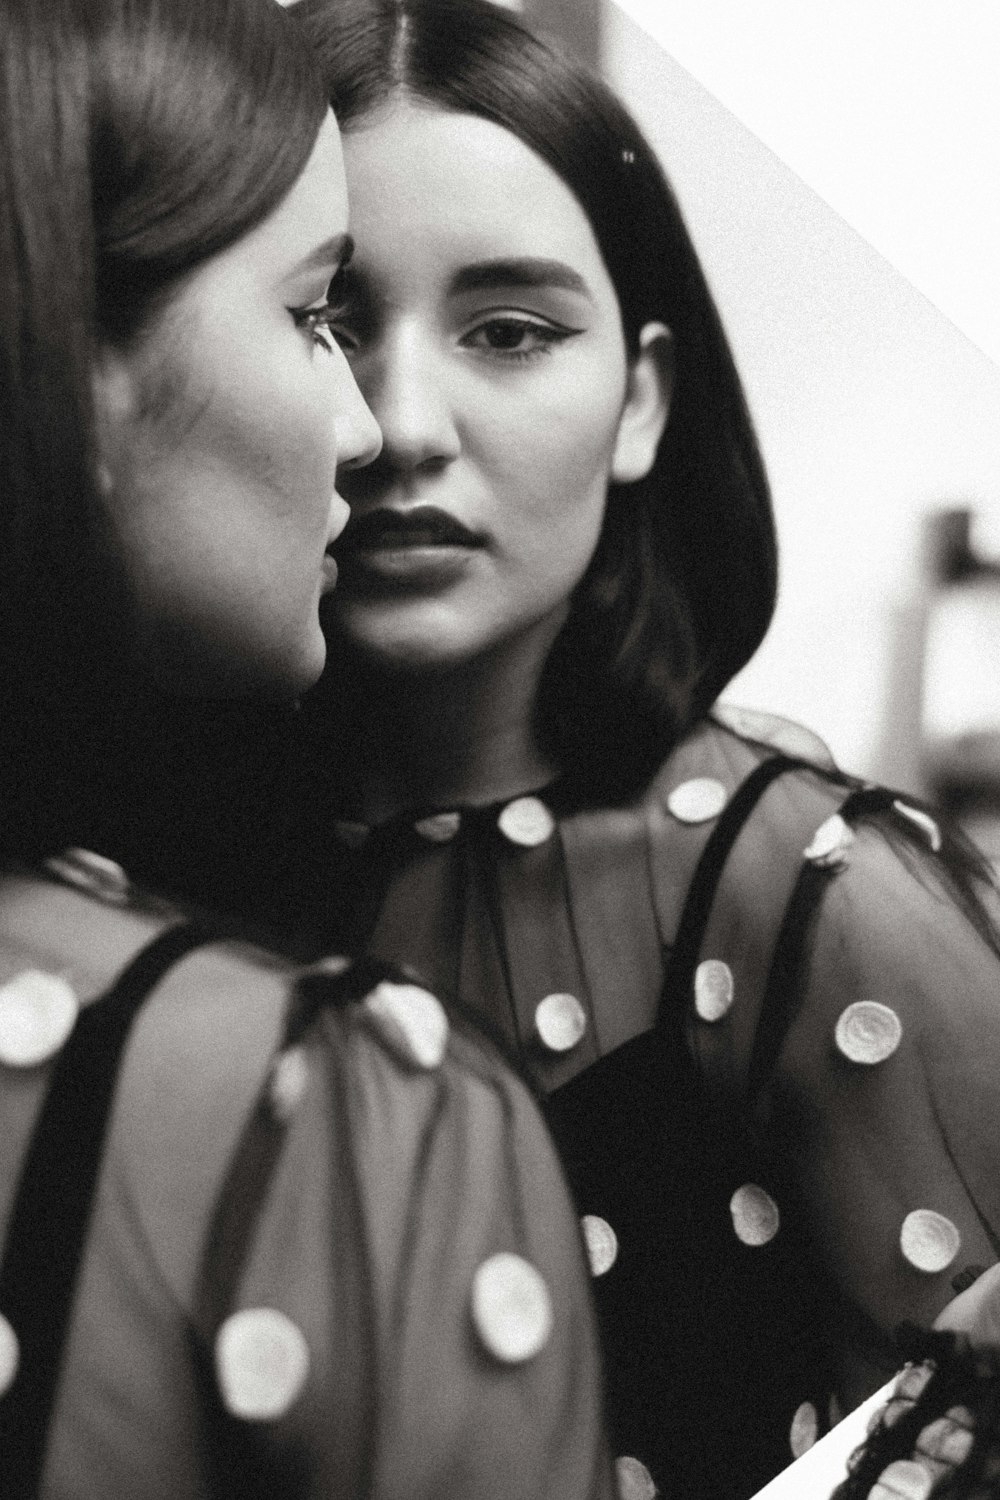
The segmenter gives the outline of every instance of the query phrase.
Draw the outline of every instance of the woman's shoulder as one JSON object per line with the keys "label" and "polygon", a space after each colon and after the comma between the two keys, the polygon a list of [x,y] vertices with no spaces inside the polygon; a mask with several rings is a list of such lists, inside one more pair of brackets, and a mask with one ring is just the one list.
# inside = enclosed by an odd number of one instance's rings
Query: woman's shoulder
{"label": "woman's shoulder", "polygon": [[[842,773],[818,736],[777,716],[719,706],[670,751],[640,796],[628,806],[583,809],[560,820],[563,853],[582,943],[595,946],[612,936],[619,991],[625,975],[636,969],[633,988],[648,990],[651,976],[666,963],[668,986],[699,1012],[698,985],[730,992],[738,980],[746,1029],[742,1050],[751,1045],[768,984],[778,985],[775,965],[789,964],[817,913],[828,932],[871,934],[871,951],[888,935],[914,958],[935,914],[955,935],[955,943],[974,946],[977,923],[985,933],[995,906],[987,871],[958,833],[917,798]],[[701,1006],[710,1013],[723,1003],[717,996]]]}
{"label": "woman's shoulder", "polygon": [[[744,886],[747,901],[759,901],[770,880],[800,885],[811,869],[817,890],[837,890],[838,898],[825,903],[846,917],[870,909],[874,920],[888,921],[901,902],[925,913],[928,901],[955,904],[969,914],[970,895],[992,907],[993,879],[989,864],[947,817],[915,795],[854,776],[838,767],[824,742],[807,728],[773,715],[719,705],[665,759],[644,797],[651,825],[672,862],[685,863],[692,878],[703,865],[703,895],[711,899],[722,881]],[[686,861],[676,859],[681,848],[688,850]]]}
{"label": "woman's shoulder", "polygon": [[[558,1494],[606,1493],[595,1346],[580,1237],[556,1158],[530,1093],[487,1045],[406,973],[376,962],[327,960],[302,969],[131,892],[107,862],[95,861],[103,890],[18,873],[0,883],[0,1127],[10,1126],[2,1159],[4,1252],[0,1284],[0,1354],[8,1353],[6,1409],[18,1412],[16,1381],[43,1376],[61,1315],[67,1344],[48,1456],[54,1487],[83,1472],[88,1493],[187,1494],[197,1489],[192,1348],[215,1370],[220,1421],[228,1413],[278,1436],[252,1452],[271,1461],[291,1442],[322,1468],[340,1439],[363,1470],[369,1402],[381,1409],[379,1462],[412,1493],[432,1493],[435,1465],[465,1464],[473,1494],[546,1491],[553,1445],[560,1452]],[[63,1272],[79,1285],[71,1312],[49,1314]],[[427,1362],[447,1377],[427,1387]],[[104,1420],[127,1407],[134,1421]],[[61,874],[80,873],[77,856]]]}
{"label": "woman's shoulder", "polygon": [[[830,749],[816,733],[794,721],[772,713],[719,703],[671,749],[645,791],[645,801],[663,804],[679,822],[708,822],[710,805],[724,806],[723,793],[730,795],[764,762],[781,762],[783,773],[803,778],[811,775],[838,781],[841,776]],[[691,781],[718,780],[723,792],[679,791]]]}
{"label": "woman's shoulder", "polygon": [[[732,908],[738,925],[764,933],[768,922],[776,927],[804,852],[823,823],[836,811],[850,791],[819,739],[786,721],[743,713],[731,724],[714,715],[699,722],[667,755],[642,791],[629,803],[579,807],[559,817],[560,859],[577,944],[604,1052],[654,1027],[665,980],[688,991],[695,976],[689,959],[700,950],[704,927],[713,909]],[[721,881],[732,894],[715,903]]]}
{"label": "woman's shoulder", "polygon": [[[757,901],[768,887],[779,901],[786,882],[822,824],[841,806],[855,783],[840,775],[822,739],[788,719],[720,705],[672,748],[629,812],[633,820],[643,825],[652,899],[662,946],[673,948],[685,917],[689,922],[710,905],[723,872],[743,864],[752,875],[746,897]],[[610,830],[622,816],[613,809],[604,816]]]}
{"label": "woman's shoulder", "polygon": [[799,726],[728,712],[705,721],[665,762],[648,794],[652,881],[662,926],[672,934],[667,986],[688,1010],[692,1043],[708,1069],[745,1079],[749,1070],[765,1078],[796,1013],[815,1020],[825,994],[831,1027],[837,1022],[845,994],[870,996],[890,971],[912,1005],[940,1005],[948,988],[974,975],[980,984],[997,968],[998,897],[986,864],[956,830],[917,798],[842,774]]}
{"label": "woman's shoulder", "polygon": [[448,1018],[438,999],[402,969],[331,957],[304,967],[134,887],[115,863],[76,849],[49,862],[48,870],[9,872],[0,878],[0,1120],[6,1148],[0,1161],[0,1232],[12,1214],[24,1162],[45,1148],[48,1168],[71,1174],[73,1160],[91,1148],[143,1221],[165,1275],[182,1301],[190,1290],[198,1250],[219,1189],[257,1111],[283,1125],[311,1111],[301,1105],[313,1073],[337,1070],[340,1094],[350,1109],[359,1171],[389,1136],[415,1143],[436,1108],[436,1078],[499,1138],[521,1111],[530,1125],[533,1107],[527,1092],[482,1037]]}
{"label": "woman's shoulder", "polygon": [[[670,866],[676,887],[675,901],[712,901],[721,882],[743,887],[747,901],[760,901],[769,884],[776,881],[783,895],[789,882],[798,883],[804,871],[851,872],[850,888],[855,898],[889,883],[899,897],[910,891],[919,903],[918,887],[951,889],[948,870],[977,867],[977,857],[960,835],[915,795],[896,791],[840,770],[823,741],[810,730],[776,715],[719,705],[668,754],[641,799],[651,833],[654,864]],[[698,892],[690,885],[699,876]]]}
{"label": "woman's shoulder", "polygon": [[289,998],[290,965],[249,944],[226,939],[217,929],[134,887],[118,865],[88,851],[72,850],[50,860],[46,869],[7,871],[0,880],[0,1111],[6,1148],[0,1163],[0,1229],[24,1207],[23,1175],[47,1182],[56,1196],[58,1176],[86,1170],[85,1161],[110,1155],[127,1167],[143,1202],[163,1204],[166,1219],[176,1200],[208,1195],[217,1181],[277,1044]]}

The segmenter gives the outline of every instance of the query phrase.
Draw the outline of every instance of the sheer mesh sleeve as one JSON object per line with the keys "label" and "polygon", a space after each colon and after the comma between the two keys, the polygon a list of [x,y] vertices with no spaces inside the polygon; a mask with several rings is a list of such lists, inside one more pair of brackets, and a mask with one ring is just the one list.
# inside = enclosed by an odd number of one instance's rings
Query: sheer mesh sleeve
{"label": "sheer mesh sleeve", "polygon": [[[953,1294],[965,1270],[996,1261],[1000,1244],[1000,1108],[1000,961],[994,948],[966,914],[947,868],[934,853],[893,847],[879,827],[861,823],[841,867],[831,871],[812,920],[797,1006],[764,1098],[816,1244],[859,1329],[888,1336],[904,1319],[928,1325]],[[846,1378],[847,1400],[861,1394]]]}
{"label": "sheer mesh sleeve", "polygon": [[532,1100],[506,1068],[414,985],[385,983],[357,1001],[324,1006],[293,1036],[285,1028],[283,986],[273,977],[241,988],[222,952],[208,949],[181,964],[145,1007],[124,1062],[57,1402],[43,1488],[46,1500],[87,1500],[115,1493],[139,1500],[227,1496],[331,1500],[335,1497],[579,1500],[612,1493],[602,1430],[599,1366],[580,1234],[555,1158]]}

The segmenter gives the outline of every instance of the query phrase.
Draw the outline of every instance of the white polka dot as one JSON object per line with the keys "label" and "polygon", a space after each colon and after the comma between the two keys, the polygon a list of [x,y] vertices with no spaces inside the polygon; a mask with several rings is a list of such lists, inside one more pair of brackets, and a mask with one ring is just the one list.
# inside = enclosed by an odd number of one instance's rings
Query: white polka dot
{"label": "white polka dot", "polygon": [[247,1421],[267,1421],[276,1419],[287,1413],[302,1391],[308,1375],[310,1358],[308,1346],[302,1332],[285,1314],[273,1308],[264,1307],[239,1311],[228,1318],[218,1332],[215,1347],[216,1373],[225,1407],[232,1415]]}
{"label": "white polka dot", "polygon": [[942,843],[942,838],[939,826],[933,817],[922,809],[915,808],[896,798],[892,805],[896,813],[914,825],[923,835],[932,851],[936,853],[940,851]]}
{"label": "white polka dot", "polygon": [[928,1424],[918,1435],[915,1446],[916,1451],[933,1460],[957,1467],[966,1461],[974,1443],[974,1433],[970,1424],[957,1421],[950,1413]]}
{"label": "white polka dot", "polygon": [[132,893],[131,883],[124,869],[117,863],[92,851],[80,848],[70,848],[48,858],[45,862],[46,869],[64,881],[110,904],[125,905],[130,901]]}
{"label": "white polka dot", "polygon": [[780,1227],[780,1213],[774,1200],[764,1189],[755,1184],[745,1184],[735,1191],[730,1201],[730,1210],[736,1235],[741,1242],[753,1247],[763,1246],[775,1237]]}
{"label": "white polka dot", "polygon": [[594,1277],[604,1276],[613,1266],[617,1258],[619,1249],[617,1237],[611,1225],[602,1217],[595,1215],[584,1215],[581,1222],[591,1272]]}
{"label": "white polka dot", "polygon": [[846,862],[848,850],[854,842],[855,834],[840,814],[835,813],[825,820],[816,831],[812,840],[804,851],[804,858],[813,865],[824,868],[837,868]]}
{"label": "white polka dot", "polygon": [[713,1023],[723,1018],[731,1008],[734,1000],[734,979],[730,967],[723,960],[709,959],[698,964],[694,980],[694,997],[696,1013],[704,1022]]}
{"label": "white polka dot", "polygon": [[809,1401],[805,1401],[797,1408],[792,1420],[789,1433],[790,1450],[794,1459],[799,1458],[813,1446],[817,1440],[819,1424],[818,1414],[815,1405]]}
{"label": "white polka dot", "polygon": [[907,1215],[903,1222],[900,1235],[900,1246],[905,1259],[917,1269],[925,1273],[936,1274],[948,1268],[956,1258],[961,1244],[960,1232],[951,1220],[933,1210],[919,1209]]}
{"label": "white polka dot", "polygon": [[349,820],[336,820],[333,824],[333,830],[338,841],[348,848],[357,849],[363,846],[370,836],[371,830],[369,826],[360,822]]}
{"label": "white polka dot", "polygon": [[279,1053],[272,1065],[268,1086],[268,1099],[272,1112],[279,1121],[286,1122],[298,1107],[308,1085],[309,1071],[307,1055],[302,1045],[293,1045]]}
{"label": "white polka dot", "polygon": [[505,806],[498,816],[498,826],[508,841],[524,847],[535,847],[547,841],[555,831],[555,821],[550,811],[539,798],[531,796],[525,796],[514,800]]}
{"label": "white polka dot", "polygon": [[869,1493],[868,1500],[927,1500],[933,1488],[934,1478],[930,1471],[921,1464],[913,1460],[904,1459],[893,1462],[882,1473]]}
{"label": "white polka dot", "polygon": [[835,1030],[836,1046],[844,1057],[853,1062],[864,1065],[875,1065],[887,1060],[896,1050],[902,1038],[902,1025],[896,1012],[889,1007],[875,1001],[858,1001],[847,1007],[838,1018]]}
{"label": "white polka dot", "polygon": [[404,1065],[429,1070],[439,1067],[444,1059],[449,1035],[449,1023],[443,1007],[435,996],[421,986],[382,981],[362,1001],[363,1012],[372,1024],[383,1042]]}
{"label": "white polka dot", "polygon": [[449,811],[431,815],[414,822],[414,829],[421,837],[429,842],[442,844],[451,841],[457,834],[461,825],[461,814],[457,811]]}
{"label": "white polka dot", "polygon": [[0,988],[0,1062],[13,1067],[33,1067],[49,1059],[62,1048],[75,1026],[80,1009],[79,1002],[71,986],[62,978],[35,970],[26,970]]}
{"label": "white polka dot", "polygon": [[496,1359],[509,1364],[522,1363],[535,1357],[545,1345],[551,1333],[553,1318],[551,1300],[544,1278],[529,1262],[514,1253],[501,1252],[491,1256],[478,1267],[472,1284],[472,1313],[474,1325],[482,1344]]}
{"label": "white polka dot", "polygon": [[629,1456],[618,1457],[615,1465],[619,1500],[655,1500],[658,1492],[649,1470],[639,1459]]}
{"label": "white polka dot", "polygon": [[728,799],[726,787],[717,779],[705,777],[691,779],[680,784],[671,791],[667,798],[667,808],[678,821],[688,824],[696,824],[716,818],[723,810]]}
{"label": "white polka dot", "polygon": [[12,1387],[17,1374],[20,1356],[18,1339],[8,1320],[0,1313],[0,1398]]}
{"label": "white polka dot", "polygon": [[580,1001],[570,993],[554,993],[544,998],[538,1005],[535,1012],[535,1026],[537,1034],[544,1046],[552,1052],[561,1053],[572,1050],[584,1036],[587,1026],[586,1014]]}

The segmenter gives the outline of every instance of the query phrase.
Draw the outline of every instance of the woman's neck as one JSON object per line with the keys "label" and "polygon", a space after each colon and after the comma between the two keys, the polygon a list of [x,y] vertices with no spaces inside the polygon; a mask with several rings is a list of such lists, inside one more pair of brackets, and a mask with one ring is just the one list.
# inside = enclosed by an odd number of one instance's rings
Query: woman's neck
{"label": "woman's neck", "polygon": [[542,658],[536,649],[517,649],[517,643],[469,662],[424,672],[390,670],[364,662],[349,672],[347,693],[330,698],[330,713],[336,717],[335,738],[341,749],[346,785],[352,788],[353,812],[365,821],[378,822],[414,807],[482,804],[510,797],[550,782],[559,769],[538,743],[533,719]]}

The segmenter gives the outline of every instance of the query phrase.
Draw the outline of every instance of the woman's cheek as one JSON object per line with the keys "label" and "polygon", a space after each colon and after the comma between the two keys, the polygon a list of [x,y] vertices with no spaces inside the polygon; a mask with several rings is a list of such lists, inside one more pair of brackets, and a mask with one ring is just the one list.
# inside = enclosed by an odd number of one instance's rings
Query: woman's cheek
{"label": "woman's cheek", "polygon": [[[560,375],[559,381],[540,382],[523,405],[516,428],[519,435],[518,450],[552,473],[566,473],[569,465],[577,483],[597,478],[606,483],[624,403],[624,379],[611,378],[606,370],[595,370],[588,365]],[[505,441],[510,444],[510,430],[508,426]]]}

